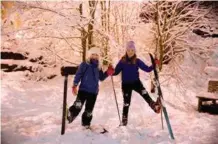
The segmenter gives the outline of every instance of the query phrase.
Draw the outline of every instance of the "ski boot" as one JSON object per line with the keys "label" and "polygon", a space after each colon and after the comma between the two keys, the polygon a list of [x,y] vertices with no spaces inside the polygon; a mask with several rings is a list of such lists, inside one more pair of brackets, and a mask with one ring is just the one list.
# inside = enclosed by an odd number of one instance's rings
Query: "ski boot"
{"label": "ski boot", "polygon": [[123,116],[121,126],[126,126],[128,122],[128,120],[126,116]]}
{"label": "ski boot", "polygon": [[70,111],[68,111],[67,118],[68,122],[71,123],[72,123],[75,118],[75,116],[74,118]]}
{"label": "ski boot", "polygon": [[159,98],[158,98],[156,102],[152,101],[150,104],[151,109],[152,108],[155,113],[160,113],[161,109],[161,104]]}

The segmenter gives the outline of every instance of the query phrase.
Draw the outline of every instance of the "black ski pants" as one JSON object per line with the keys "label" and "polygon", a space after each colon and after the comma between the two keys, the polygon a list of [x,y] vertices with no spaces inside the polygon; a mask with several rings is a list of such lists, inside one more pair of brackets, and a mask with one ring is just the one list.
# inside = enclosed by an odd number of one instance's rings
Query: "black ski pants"
{"label": "black ski pants", "polygon": [[149,107],[152,101],[153,103],[153,101],[144,87],[141,81],[140,80],[136,80],[138,81],[135,81],[131,83],[122,83],[123,100],[124,102],[123,106],[122,121],[124,125],[126,125],[128,120],[128,115],[129,109],[131,102],[132,90],[133,90],[140,94],[143,98],[149,105]]}
{"label": "black ski pants", "polygon": [[83,91],[79,91],[76,99],[74,103],[69,109],[70,113],[74,120],[77,117],[81,110],[85,102],[85,110],[82,115],[82,125],[85,126],[89,126],[91,122],[92,118],[92,114],[96,100],[97,96],[97,94],[93,94],[88,92]]}

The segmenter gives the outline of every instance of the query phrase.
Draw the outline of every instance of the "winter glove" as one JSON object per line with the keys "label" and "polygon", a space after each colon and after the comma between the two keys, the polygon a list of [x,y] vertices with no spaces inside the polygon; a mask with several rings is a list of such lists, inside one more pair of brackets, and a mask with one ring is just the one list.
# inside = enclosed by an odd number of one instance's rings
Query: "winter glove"
{"label": "winter glove", "polygon": [[160,61],[157,59],[155,59],[155,63],[156,65],[160,65]]}
{"label": "winter glove", "polygon": [[109,65],[108,69],[107,70],[107,74],[110,76],[112,76],[115,70],[114,69],[112,65]]}
{"label": "winter glove", "polygon": [[72,89],[72,91],[73,95],[77,95],[77,86],[73,86]]}

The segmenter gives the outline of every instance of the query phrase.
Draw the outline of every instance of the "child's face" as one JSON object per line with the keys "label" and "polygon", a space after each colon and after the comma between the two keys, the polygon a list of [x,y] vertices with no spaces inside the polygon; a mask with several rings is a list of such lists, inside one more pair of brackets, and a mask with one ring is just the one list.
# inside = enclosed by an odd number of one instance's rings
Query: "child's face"
{"label": "child's face", "polygon": [[91,59],[99,60],[99,55],[97,54],[92,54],[91,57]]}
{"label": "child's face", "polygon": [[127,49],[127,53],[128,57],[130,57],[134,56],[135,52],[133,49]]}

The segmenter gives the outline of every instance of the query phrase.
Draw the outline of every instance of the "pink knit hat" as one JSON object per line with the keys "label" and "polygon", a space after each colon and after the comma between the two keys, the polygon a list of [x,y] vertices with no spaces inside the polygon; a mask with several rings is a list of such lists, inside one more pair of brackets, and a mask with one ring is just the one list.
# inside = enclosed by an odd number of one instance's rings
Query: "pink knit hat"
{"label": "pink knit hat", "polygon": [[135,45],[134,41],[128,41],[126,47],[126,49],[131,49],[135,51],[136,51]]}

